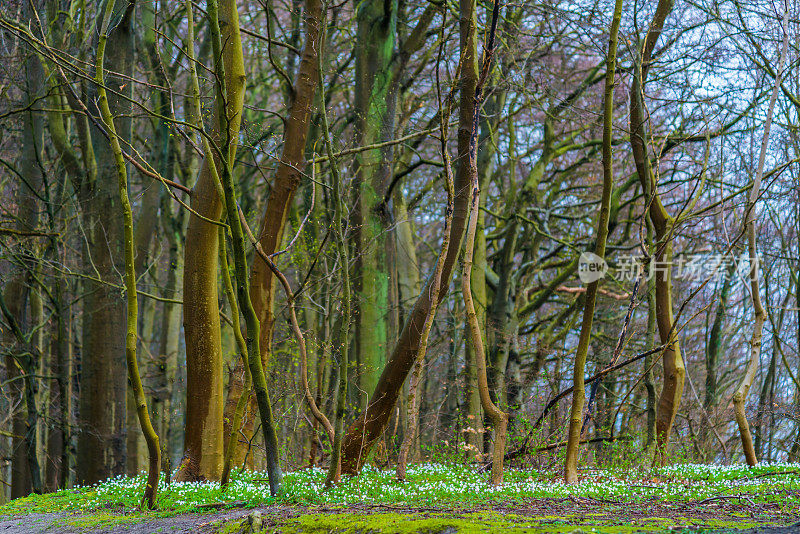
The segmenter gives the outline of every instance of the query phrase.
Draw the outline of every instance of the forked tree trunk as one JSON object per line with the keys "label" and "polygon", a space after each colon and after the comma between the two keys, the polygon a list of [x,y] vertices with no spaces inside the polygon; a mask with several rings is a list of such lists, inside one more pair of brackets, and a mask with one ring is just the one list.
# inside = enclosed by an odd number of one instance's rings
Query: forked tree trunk
{"label": "forked tree trunk", "polygon": [[[613,162],[612,153],[613,129],[614,89],[618,33],[621,20],[622,0],[616,0],[610,30],[609,45],[606,58],[606,72],[603,119],[603,188],[598,223],[596,243],[594,253],[600,258],[604,260],[608,231],[613,183]],[[589,343],[591,339],[592,325],[599,279],[590,282],[587,288],[580,335],[576,352],[573,374],[573,397],[570,411],[565,466],[565,480],[569,485],[577,482],[577,465],[583,420],[583,411],[585,399],[584,373]]]}
{"label": "forked tree trunk", "polygon": [[[221,150],[213,156],[208,143],[204,142],[205,156],[216,184],[222,191],[223,201],[232,243],[238,304],[246,325],[246,342],[245,347],[248,364],[253,381],[262,427],[266,457],[270,493],[273,497],[280,491],[283,475],[279,464],[277,438],[272,412],[272,408],[259,346],[260,334],[260,323],[253,306],[249,289],[245,234],[246,222],[240,213],[237,201],[237,184],[232,173],[238,131],[226,128],[221,140]],[[238,8],[235,0],[225,0],[223,16],[216,0],[210,0],[208,4],[209,29],[212,47],[216,80],[216,115],[222,124],[233,122],[234,118],[231,114],[241,115],[245,79],[242,59],[242,46],[238,28]],[[232,64],[227,61],[223,50],[234,48],[239,60]],[[235,28],[231,35],[222,35],[221,25]],[[234,106],[229,101],[232,95],[238,95],[238,105]],[[222,37],[226,37],[224,49]]]}
{"label": "forked tree trunk", "polygon": [[[475,362],[478,389],[482,407],[494,426],[494,443],[491,473],[491,484],[496,485],[502,484],[507,428],[509,417],[491,399],[487,373],[485,348],[471,290],[471,280],[476,231],[480,201],[480,187],[478,178],[477,153],[478,128],[483,97],[483,86],[491,70],[500,3],[496,1],[493,6],[491,22],[479,76],[473,76],[478,71],[471,71],[462,65],[462,100],[466,87],[473,86],[472,122],[469,127],[469,138],[467,160],[465,165],[471,196],[466,234],[462,280],[462,296],[464,300],[466,317],[475,354]],[[462,57],[466,59],[468,47],[477,55],[477,16],[475,0],[460,0],[461,12],[460,30]]]}
{"label": "forked tree trunk", "polygon": [[651,198],[646,199],[649,203],[649,216],[654,228],[658,252],[655,256],[655,261],[660,267],[655,272],[656,314],[661,343],[667,345],[662,354],[664,381],[656,412],[656,438],[657,446],[654,462],[663,463],[666,458],[666,448],[682,395],[685,376],[685,368],[678,341],[673,330],[673,321],[671,271],[672,245],[665,240],[671,239],[671,230],[674,220],[668,213],[660,200],[647,149],[648,138],[643,96],[653,51],[662,31],[665,20],[672,10],[674,0],[659,0],[639,55],[634,60],[634,71],[630,93],[630,141],[638,176],[644,191],[651,191]]}

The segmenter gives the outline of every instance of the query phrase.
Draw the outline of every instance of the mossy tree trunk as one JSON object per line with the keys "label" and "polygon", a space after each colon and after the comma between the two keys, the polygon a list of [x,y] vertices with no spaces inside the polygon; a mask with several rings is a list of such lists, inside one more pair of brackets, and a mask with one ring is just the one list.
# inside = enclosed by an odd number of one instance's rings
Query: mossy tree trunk
{"label": "mossy tree trunk", "polygon": [[114,10],[115,0],[111,0],[107,3],[100,29],[97,50],[95,78],[98,96],[97,103],[102,121],[108,135],[116,171],[119,197],[123,220],[123,228],[125,274],[124,278],[127,304],[127,324],[125,340],[125,353],[127,368],[127,375],[133,395],[141,429],[148,447],[148,476],[143,498],[143,503],[149,508],[154,508],[160,473],[160,452],[159,439],[151,423],[137,360],[137,345],[138,311],[135,262],[135,248],[132,210],[128,195],[128,180],[127,169],[112,113],[109,105],[105,83],[104,53],[108,38],[108,29]]}
{"label": "mossy tree trunk", "polygon": [[[219,480],[223,466],[224,443],[223,432],[223,365],[218,298],[218,233],[216,221],[221,217],[223,204],[218,192],[219,187],[217,169],[221,169],[221,154],[212,154],[208,148],[192,195],[191,206],[195,212],[190,215],[187,229],[183,284],[184,306],[184,326],[187,366],[186,421],[184,443],[184,458],[177,477],[181,480]],[[235,157],[244,101],[245,82],[243,57],[236,2],[225,0],[219,13],[220,39],[226,43],[221,55],[213,59],[222,62],[227,79],[216,81],[225,87],[224,97],[227,107],[224,113],[220,113],[222,97],[217,91],[212,137],[220,147],[226,139],[223,150],[225,158],[232,161]],[[197,103],[193,119],[199,125],[202,120]],[[190,42],[192,58],[194,46]],[[192,60],[191,68],[196,69]]]}
{"label": "mossy tree trunk", "polygon": [[[374,389],[380,372],[386,362],[389,309],[389,270],[387,252],[389,218],[386,210],[379,212],[391,174],[391,148],[366,150],[357,154],[357,186],[354,220],[356,242],[354,283],[357,295],[356,332],[356,354],[358,363],[359,405],[363,404]],[[396,42],[397,0],[366,0],[359,3],[356,11],[355,134],[357,145],[367,146],[390,139],[394,133],[396,95],[392,95],[392,73],[389,67]]]}

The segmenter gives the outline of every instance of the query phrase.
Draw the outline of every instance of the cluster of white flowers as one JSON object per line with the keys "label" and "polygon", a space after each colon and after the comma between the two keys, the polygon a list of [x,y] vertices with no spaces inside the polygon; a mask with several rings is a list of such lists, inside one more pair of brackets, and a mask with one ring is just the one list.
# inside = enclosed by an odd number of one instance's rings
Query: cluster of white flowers
{"label": "cluster of white flowers", "polygon": [[[724,466],[695,464],[672,465],[647,472],[616,472],[608,470],[586,471],[578,484],[566,485],[557,471],[548,473],[510,469],[506,471],[504,484],[495,487],[488,483],[488,475],[471,466],[464,466],[426,463],[408,467],[407,482],[398,482],[393,471],[366,467],[360,476],[343,479],[341,483],[328,490],[324,489],[325,469],[313,468],[287,473],[284,479],[284,493],[276,500],[286,503],[365,503],[477,503],[491,501],[576,497],[595,499],[637,501],[655,498],[667,500],[693,500],[725,495],[757,495],[762,499],[771,497],[800,505],[800,464],[763,464],[753,468],[741,465]],[[162,475],[158,498],[161,509],[186,510],[205,504],[234,501],[254,506],[277,502],[270,495],[266,472],[252,471],[234,476],[230,485],[223,491],[216,482],[169,482]],[[135,506],[140,500],[146,479],[145,474],[134,477],[116,476],[94,486],[71,490],[79,499],[74,502],[84,510]]]}

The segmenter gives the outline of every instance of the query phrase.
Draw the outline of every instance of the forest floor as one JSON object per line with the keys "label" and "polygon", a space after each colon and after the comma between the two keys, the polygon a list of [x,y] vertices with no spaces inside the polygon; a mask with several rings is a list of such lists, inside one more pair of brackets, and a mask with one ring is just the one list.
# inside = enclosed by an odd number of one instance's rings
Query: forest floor
{"label": "forest floor", "polygon": [[777,505],[755,505],[727,499],[710,503],[694,502],[672,503],[607,503],[577,498],[568,499],[536,499],[505,506],[451,508],[377,505],[319,506],[295,506],[275,505],[267,507],[227,509],[165,516],[161,514],[107,510],[87,513],[83,512],[36,513],[22,516],[0,517],[0,534],[66,534],[89,532],[112,534],[190,533],[195,534],[306,533],[444,534],[500,532],[504,533],[627,534],[650,532],[689,532],[753,534],[787,534],[800,532],[799,515],[781,513]]}
{"label": "forest floor", "polygon": [[101,532],[108,534],[190,533],[195,534],[249,534],[253,532],[300,533],[444,534],[489,532],[518,533],[582,533],[621,534],[645,532],[705,532],[763,534],[800,533],[800,464],[775,464],[749,468],[742,466],[677,465],[652,471],[615,469],[585,471],[578,485],[564,486],[558,473],[529,470],[508,470],[503,487],[492,487],[474,467],[425,464],[410,467],[407,483],[396,482],[391,471],[368,470],[326,492],[322,488],[324,473],[319,469],[287,473],[282,494],[276,498],[269,496],[263,472],[241,472],[226,490],[213,483],[170,483],[162,479],[157,511],[141,511],[138,505],[143,485],[143,477],[116,477],[92,487],[77,488],[42,496],[31,496],[0,506],[0,534]]}

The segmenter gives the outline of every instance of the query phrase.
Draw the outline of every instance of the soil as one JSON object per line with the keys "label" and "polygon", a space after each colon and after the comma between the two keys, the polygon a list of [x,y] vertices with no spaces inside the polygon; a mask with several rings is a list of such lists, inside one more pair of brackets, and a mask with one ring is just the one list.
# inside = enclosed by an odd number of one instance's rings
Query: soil
{"label": "soil", "polygon": [[[461,521],[470,532],[501,530],[491,525],[494,520],[503,525],[502,530],[522,528],[526,532],[536,533],[569,532],[579,533],[656,532],[697,532],[727,534],[800,534],[800,517],[795,513],[787,513],[777,504],[755,504],[745,496],[737,498],[730,497],[690,502],[672,502],[654,501],[642,503],[631,503],[572,497],[564,499],[537,499],[505,505],[482,507],[434,507],[426,508],[397,505],[351,505],[346,507],[304,506],[276,506],[260,508],[233,508],[163,517],[157,515],[136,513],[129,514],[112,510],[90,513],[65,513],[35,514],[13,517],[0,517],[0,534],[76,534],[89,532],[107,534],[202,534],[254,532],[246,526],[255,518],[260,519],[261,529],[256,531],[273,533],[308,531],[292,521],[311,516],[318,518],[320,523],[311,530],[318,532],[337,533],[337,516],[362,519],[367,522],[386,516],[406,518],[410,521],[430,519],[453,519],[453,525],[434,529],[427,527],[414,530],[413,523],[404,523],[403,532],[418,532],[426,534],[459,533]],[[395,528],[370,527],[348,531],[365,533],[398,532]],[[663,528],[655,527],[661,521]],[[483,519],[470,523],[477,517]]]}

